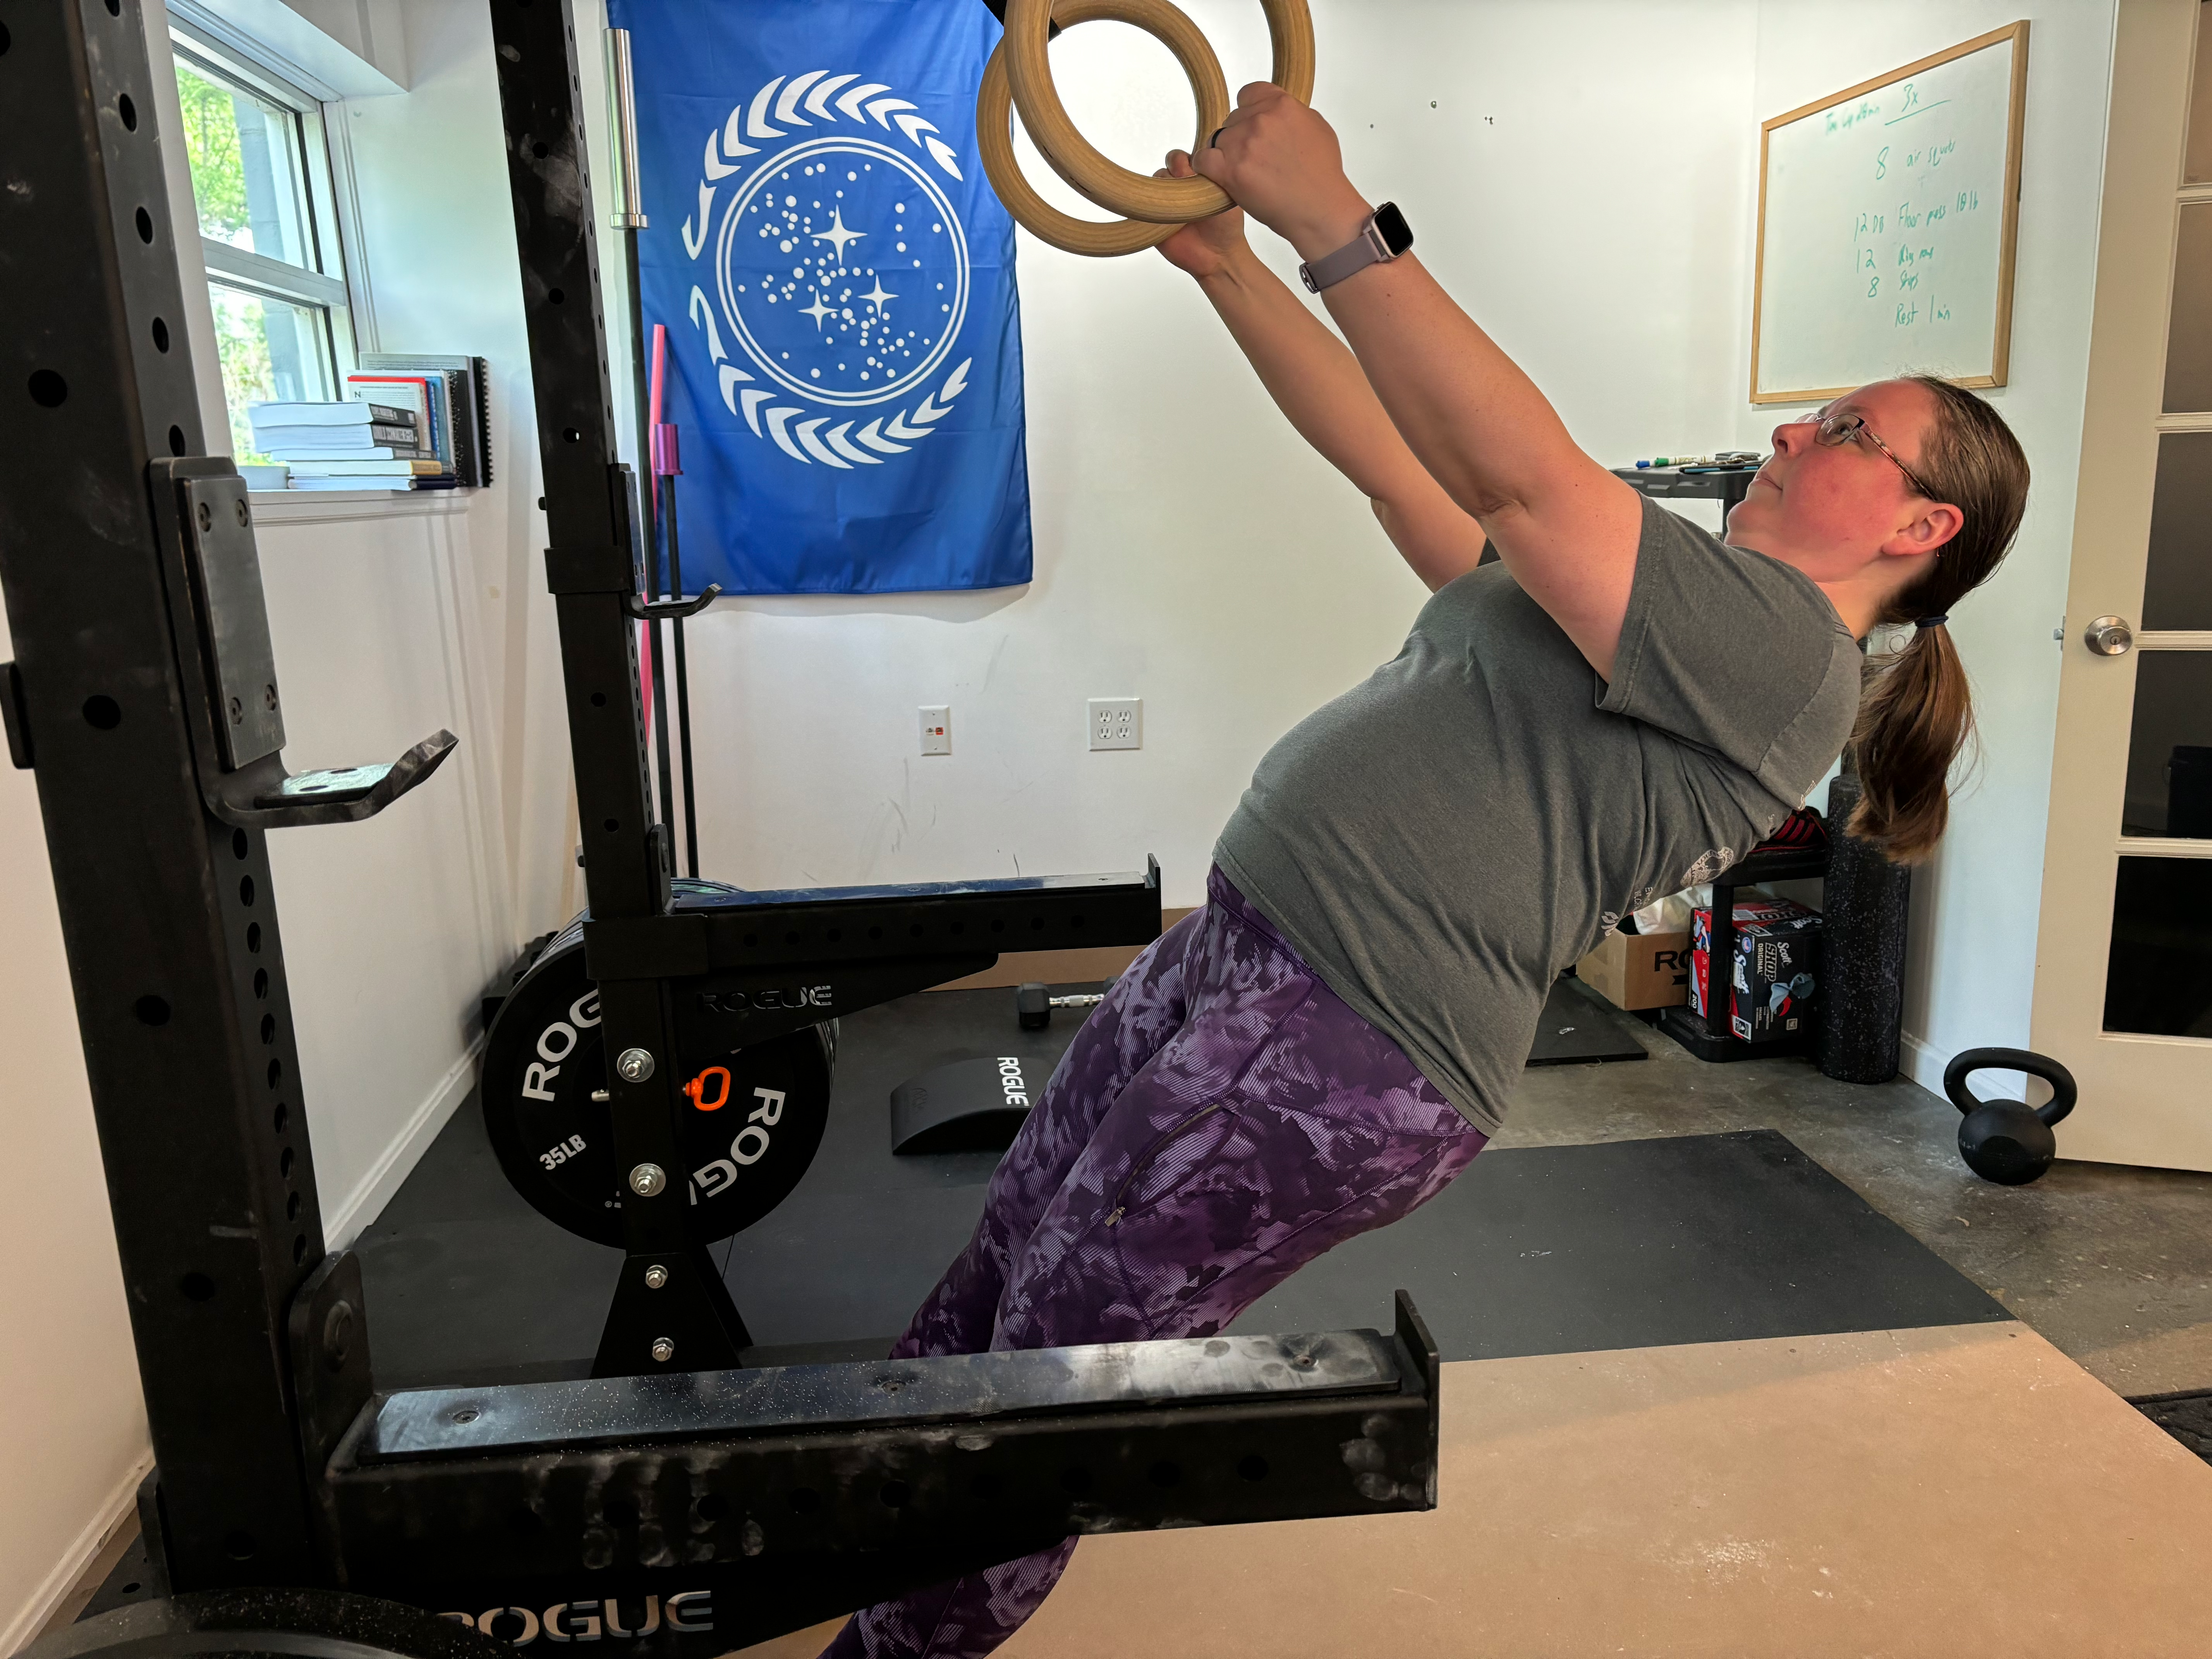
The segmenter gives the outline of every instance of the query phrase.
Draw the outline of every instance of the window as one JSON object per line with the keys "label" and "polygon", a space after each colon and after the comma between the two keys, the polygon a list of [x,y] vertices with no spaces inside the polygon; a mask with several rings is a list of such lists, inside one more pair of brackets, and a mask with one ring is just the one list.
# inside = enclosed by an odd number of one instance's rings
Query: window
{"label": "window", "polygon": [[337,400],[353,358],[351,317],[321,105],[313,95],[173,20],[172,36],[184,135],[205,261],[234,453],[240,462],[258,458],[246,412],[252,404],[271,400]]}

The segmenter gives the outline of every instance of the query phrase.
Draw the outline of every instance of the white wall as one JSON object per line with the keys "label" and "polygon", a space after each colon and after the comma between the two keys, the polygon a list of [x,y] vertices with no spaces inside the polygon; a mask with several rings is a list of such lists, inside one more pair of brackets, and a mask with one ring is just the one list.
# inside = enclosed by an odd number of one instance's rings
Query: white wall
{"label": "white wall", "polygon": [[[1269,404],[1193,285],[1152,254],[1098,262],[1062,254],[1022,234],[1019,258],[1037,567],[1030,587],[985,594],[721,602],[690,629],[704,872],[756,886],[1133,868],[1157,852],[1171,905],[1198,902],[1212,842],[1264,749],[1290,725],[1395,653],[1423,597],[1355,493],[1306,449]],[[1354,179],[1404,206],[1427,262],[1553,395],[1578,437],[1608,459],[1726,444],[1735,428],[1751,179],[1747,159],[1754,7],[1726,0],[1618,4],[1610,0],[1316,0],[1320,106],[1343,134]],[[1054,46],[1055,74],[1079,123],[1120,160],[1146,164],[1190,137],[1188,94],[1166,52],[1120,26],[1092,25]],[[1231,87],[1267,73],[1265,28],[1249,0],[1208,0],[1188,8],[1218,48]],[[1137,694],[1146,702],[1141,752],[1086,753],[1085,699]],[[918,758],[915,707],[952,704],[953,756]],[[1257,232],[1279,270],[1295,270],[1283,244]]]}
{"label": "white wall", "polygon": [[[513,889],[513,944],[565,921],[575,836],[552,600],[545,592],[535,418],[488,8],[437,0],[405,0],[410,85],[405,96],[351,101],[345,109],[364,241],[371,251],[375,347],[388,351],[480,355],[489,362],[494,484],[468,495],[466,580],[456,570],[456,603],[464,594],[492,707],[492,765],[501,783],[497,835]],[[586,53],[586,75],[596,74],[596,58]]]}
{"label": "white wall", "polygon": [[273,833],[269,845],[301,1056],[301,1085],[326,1233],[333,1247],[349,1243],[376,1214],[473,1084],[478,998],[516,941],[508,867],[502,843],[494,693],[474,603],[477,587],[471,507],[458,495],[420,495],[365,506],[300,495],[257,501],[262,570],[287,712],[287,763],[295,771],[389,759],[441,727],[455,732],[460,746],[434,776],[385,812],[361,823]]}
{"label": "white wall", "polygon": [[[1978,1045],[2027,1046],[2060,657],[2052,633],[2064,611],[2085,392],[2114,10],[2113,0],[2068,0],[2029,9],[1998,0],[1954,0],[1940,7],[1896,0],[1841,6],[1762,0],[1758,12],[1755,119],[1763,120],[2026,15],[2032,22],[2009,385],[1986,393],[2021,440],[2035,474],[2027,514],[2016,546],[1994,579],[1954,609],[1949,629],[1973,679],[1982,763],[1954,793],[1951,830],[1939,854],[1916,875],[1907,971],[1908,1069],[1923,1085],[1940,1091],[1942,1069],[1954,1052]],[[1742,404],[1738,441],[1760,445],[1780,412]],[[1739,386],[1748,380],[1747,342],[1733,369]]]}

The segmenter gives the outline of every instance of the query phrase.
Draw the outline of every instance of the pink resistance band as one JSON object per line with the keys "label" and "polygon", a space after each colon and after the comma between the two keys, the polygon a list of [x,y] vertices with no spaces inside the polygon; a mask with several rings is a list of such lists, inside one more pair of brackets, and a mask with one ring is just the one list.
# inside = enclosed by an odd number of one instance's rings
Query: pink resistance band
{"label": "pink resistance band", "polygon": [[[666,355],[666,325],[655,324],[653,330],[653,350],[648,395],[649,471],[654,478],[681,474],[677,426],[662,422],[664,380]],[[642,705],[646,711],[647,738],[651,741],[653,697],[652,665],[647,631],[651,624],[639,623],[641,688]],[[648,550],[647,566],[658,569],[658,548]]]}
{"label": "pink resistance band", "polygon": [[649,397],[649,426],[651,435],[650,470],[658,477],[681,474],[677,427],[663,422],[663,386],[666,353],[666,330],[665,325],[655,324],[653,331],[653,352]]}

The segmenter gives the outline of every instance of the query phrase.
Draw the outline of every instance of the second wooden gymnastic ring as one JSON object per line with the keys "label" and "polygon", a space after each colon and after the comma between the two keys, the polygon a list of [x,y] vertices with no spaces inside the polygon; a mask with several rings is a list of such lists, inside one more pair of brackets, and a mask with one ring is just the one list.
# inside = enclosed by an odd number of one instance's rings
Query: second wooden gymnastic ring
{"label": "second wooden gymnastic ring", "polygon": [[[1066,114],[1051,78],[1047,51],[1049,26],[1057,15],[1052,0],[1007,0],[1004,35],[999,50],[1006,54],[1013,103],[1035,143],[1054,168],[1085,197],[1109,210],[1152,222],[1182,223],[1221,212],[1231,204],[1218,185],[1203,178],[1157,179],[1118,166],[1089,144]],[[1303,102],[1310,100],[1315,70],[1314,35],[1306,0],[1261,0],[1271,32],[1273,83]],[[1135,21],[1121,10],[1103,9],[1093,15]],[[1223,123],[1200,125],[1206,135]]]}
{"label": "second wooden gymnastic ring", "polygon": [[[988,62],[977,100],[978,147],[987,176],[1012,216],[1041,239],[1066,252],[1093,257],[1121,256],[1157,245],[1180,228],[1180,224],[1122,219],[1105,223],[1074,218],[1042,198],[1021,172],[1011,132],[1012,95],[1003,40]],[[1175,54],[1190,81],[1198,112],[1193,152],[1229,117],[1229,98],[1222,70],[1203,33],[1191,20],[1167,0],[1056,0],[1051,19],[1064,29],[1088,21],[1126,21],[1154,35]]]}

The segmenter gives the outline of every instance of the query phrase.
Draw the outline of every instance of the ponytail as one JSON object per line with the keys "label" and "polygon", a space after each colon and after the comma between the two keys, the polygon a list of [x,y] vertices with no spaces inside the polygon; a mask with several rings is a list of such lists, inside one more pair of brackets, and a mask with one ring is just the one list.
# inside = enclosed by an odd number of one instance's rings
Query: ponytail
{"label": "ponytail", "polygon": [[1886,856],[1904,864],[1921,861],[1931,853],[1947,827],[1948,780],[1954,758],[1973,739],[1974,726],[1970,690],[1962,663],[1945,627],[1919,629],[1911,642],[1885,660],[1869,659],[1850,753],[1861,781],[1862,795],[1849,824],[1850,832],[1874,842]]}
{"label": "ponytail", "polygon": [[1903,648],[1881,659],[1870,658],[1847,760],[1855,765],[1863,792],[1846,828],[1899,863],[1919,863],[1932,854],[1948,823],[1949,777],[1955,759],[1974,736],[1970,683],[1945,621],[1952,605],[1992,574],[2013,542],[2024,511],[2030,476],[2026,455],[2000,415],[1981,398],[1932,376],[1912,376],[1936,399],[1936,413],[1915,469],[1941,499],[1959,507],[1964,523],[1922,580],[1893,597],[1876,622],[1920,624]]}

